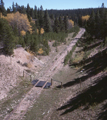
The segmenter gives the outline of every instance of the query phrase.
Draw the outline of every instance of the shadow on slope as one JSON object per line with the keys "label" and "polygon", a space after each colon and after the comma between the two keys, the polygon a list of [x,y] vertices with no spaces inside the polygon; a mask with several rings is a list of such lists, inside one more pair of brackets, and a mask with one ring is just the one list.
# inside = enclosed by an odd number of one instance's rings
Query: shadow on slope
{"label": "shadow on slope", "polygon": [[[82,106],[84,107],[83,110],[85,110],[89,109],[89,107],[96,104],[96,105],[102,102],[107,99],[107,75],[102,78],[100,78],[97,80],[96,81],[94,84],[95,85],[88,88],[79,94],[75,97],[71,99],[64,105],[57,109],[58,111],[60,110],[64,110],[64,112],[60,115],[63,115],[73,111],[77,109]],[[99,117],[100,118],[107,118],[107,109],[106,111],[101,113]],[[107,104],[104,108],[104,109],[107,108]]]}
{"label": "shadow on slope", "polygon": [[99,115],[98,119],[96,120],[107,120],[107,104],[105,104],[102,109],[102,111]]}
{"label": "shadow on slope", "polygon": [[[106,63],[107,59],[107,52],[106,54],[107,49],[106,49],[104,50],[103,51],[98,53],[90,58],[86,59],[87,60],[83,60],[79,63],[73,64],[71,65],[78,66],[84,65],[82,68],[86,74],[86,75],[79,78],[77,78],[72,81],[68,82],[64,84],[63,83],[63,87],[66,87],[64,88],[69,87],[80,83],[80,79],[82,83],[83,82],[89,78],[96,75],[102,71],[107,67],[107,61]],[[59,88],[62,86],[57,86]],[[77,71],[79,72],[82,70]]]}

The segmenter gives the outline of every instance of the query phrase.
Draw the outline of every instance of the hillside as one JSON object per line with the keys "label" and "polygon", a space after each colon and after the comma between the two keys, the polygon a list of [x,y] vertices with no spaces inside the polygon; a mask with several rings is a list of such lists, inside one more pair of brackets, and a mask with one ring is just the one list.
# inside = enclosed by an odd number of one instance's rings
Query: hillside
{"label": "hillside", "polygon": [[16,3],[12,2],[12,7],[8,7],[6,11],[3,0],[1,0],[0,5],[0,120],[107,120],[107,9],[102,2],[102,7],[96,8],[77,9],[61,10],[53,10],[55,9],[47,10],[43,9],[42,4],[39,9],[38,7],[31,8],[28,2],[27,7],[23,5],[21,6]]}
{"label": "hillside", "polygon": [[[62,44],[57,48],[58,52],[56,52],[56,48],[51,46],[53,42],[49,42],[49,45],[51,49],[49,56],[37,56],[43,61],[43,62],[41,62],[40,59],[38,65],[37,64],[37,59],[35,64],[34,60],[32,64],[32,56],[27,53],[23,48],[19,48],[14,51],[15,54],[11,61],[12,61],[11,66],[10,64],[11,68],[15,64],[17,64],[17,66],[14,68],[12,69],[16,69],[19,70],[18,68],[15,68],[18,66],[20,66],[19,69],[20,67],[20,71],[15,71],[19,73],[19,74],[19,75],[22,80],[22,83],[20,79],[20,81],[19,86],[17,81],[16,80],[17,86],[13,87],[15,88],[10,91],[12,92],[9,92],[9,96],[5,97],[7,98],[1,101],[1,106],[3,113],[1,111],[2,115],[6,118],[9,118],[9,116],[11,120],[12,117],[18,118],[19,116],[22,117],[23,117],[24,113],[20,113],[23,109],[23,111],[27,111],[29,105],[29,101],[26,101],[27,98],[28,100],[29,98],[31,103],[34,102],[31,100],[38,98],[40,93],[41,93],[42,89],[40,88],[32,87],[30,80],[30,76],[29,75],[25,75],[25,76],[23,79],[23,69],[25,69],[26,71],[31,73],[31,74],[36,77],[33,79],[37,78],[40,80],[46,80],[50,81],[51,77],[60,69],[63,67],[62,60],[63,62],[64,57],[71,48],[72,50],[72,46],[76,43],[77,39],[74,39],[74,42],[70,40],[73,34],[71,33],[66,40],[67,40],[67,42],[66,44]],[[11,110],[12,112],[13,110],[16,105],[16,108],[14,112],[19,113],[14,116],[12,116],[10,117]],[[82,30],[78,33],[77,37],[79,37],[84,33],[84,29],[80,29]],[[29,64],[33,66],[31,67],[27,66],[27,70],[26,67],[24,65],[24,67],[21,65],[25,63],[31,63]],[[13,97],[15,96],[14,92],[17,92],[17,96],[19,96],[19,98],[16,97],[13,101]],[[6,102],[7,103],[7,101],[11,101],[7,104],[5,105],[4,103]],[[8,107],[7,114],[5,108],[7,105],[7,109]],[[7,56],[6,60],[9,59]],[[36,67],[32,67],[35,66],[35,65],[38,67],[34,68]],[[20,102],[20,105],[17,104]],[[34,97],[32,98],[34,99],[30,99],[30,98]],[[5,68],[8,69],[8,68],[9,67]],[[43,63],[44,62],[45,64],[43,64]],[[20,73],[19,72],[22,72],[22,73]],[[36,96],[34,95],[37,94]],[[10,74],[12,74],[11,72]],[[14,77],[11,79],[13,79]],[[18,63],[17,62],[18,60]],[[30,92],[27,92],[28,91]]]}
{"label": "hillside", "polygon": [[107,95],[106,97],[107,91],[107,62],[106,64],[107,56],[107,46],[103,47],[102,42],[102,40],[94,39],[95,40],[90,39],[90,43],[88,39],[83,36],[77,43],[77,44],[68,64],[58,71],[53,77],[53,79],[63,82],[63,87],[62,89],[60,83],[55,82],[53,88],[43,91],[40,96],[35,103],[26,114],[24,120],[34,119],[38,119],[47,120],[47,119],[52,120],[56,119],[59,120],[77,120],[75,119],[81,120],[85,119],[86,120],[90,119],[93,120],[106,120],[107,118]]}
{"label": "hillside", "polygon": [[33,72],[39,69],[40,69],[41,66],[43,66],[43,62],[42,62],[39,60],[34,56],[27,52],[22,48],[18,48],[14,50],[14,55],[13,53],[12,57],[6,56],[1,54],[0,57],[0,89],[1,87],[0,94],[0,100],[6,97],[7,97],[8,92],[21,82],[21,78],[20,80],[19,76],[23,76],[23,71],[26,70],[31,70],[31,72]]}

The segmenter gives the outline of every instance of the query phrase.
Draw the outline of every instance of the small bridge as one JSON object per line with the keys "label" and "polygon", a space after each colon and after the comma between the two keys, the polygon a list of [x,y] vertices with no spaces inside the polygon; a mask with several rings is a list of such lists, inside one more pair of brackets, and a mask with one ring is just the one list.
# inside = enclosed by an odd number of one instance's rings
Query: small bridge
{"label": "small bridge", "polygon": [[61,82],[57,80],[51,79],[51,82],[44,81],[40,81],[37,79],[35,80],[34,80],[31,82],[33,86],[34,85],[36,87],[41,87],[45,89],[46,88],[50,88],[50,85],[51,87],[54,81],[60,83],[61,83],[61,88],[62,86],[62,82]]}

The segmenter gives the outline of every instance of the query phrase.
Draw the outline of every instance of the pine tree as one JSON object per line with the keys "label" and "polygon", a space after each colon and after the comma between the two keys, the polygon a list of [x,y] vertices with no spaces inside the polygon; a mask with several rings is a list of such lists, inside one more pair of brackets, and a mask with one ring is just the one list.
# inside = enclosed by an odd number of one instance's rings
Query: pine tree
{"label": "pine tree", "polygon": [[34,17],[34,11],[32,7],[30,10],[30,15],[33,19]]}
{"label": "pine tree", "polygon": [[50,17],[53,21],[55,19],[53,14],[51,14]]}
{"label": "pine tree", "polygon": [[26,11],[24,6],[21,6],[21,13],[26,14]]}
{"label": "pine tree", "polygon": [[1,30],[0,34],[0,38],[3,42],[4,46],[4,52],[9,55],[13,54],[13,49],[15,45],[15,43],[12,29],[11,27],[5,19],[0,19],[0,32]]}
{"label": "pine tree", "polygon": [[104,8],[104,4],[103,2],[101,8]]}
{"label": "pine tree", "polygon": [[4,3],[3,0],[1,0],[1,7],[3,8],[4,7]]}
{"label": "pine tree", "polygon": [[38,48],[37,50],[37,44],[38,46],[36,39],[31,43],[30,49],[33,50],[31,51],[37,52]]}
{"label": "pine tree", "polygon": [[45,32],[51,32],[52,30],[50,20],[47,9],[45,12],[44,19],[44,28]]}
{"label": "pine tree", "polygon": [[41,28],[44,26],[44,16],[43,7],[41,5],[40,9],[39,18],[39,24]]}
{"label": "pine tree", "polygon": [[26,8],[27,14],[30,14],[30,7],[28,3],[27,5],[27,10]]}
{"label": "pine tree", "polygon": [[66,33],[68,29],[68,20],[67,16],[64,16],[64,29]]}
{"label": "pine tree", "polygon": [[19,6],[16,2],[16,12]]}
{"label": "pine tree", "polygon": [[100,24],[101,20],[99,10],[98,10],[95,16],[95,32],[96,30],[95,34],[96,38],[99,38],[101,34],[101,30],[100,32],[101,28],[101,22]]}
{"label": "pine tree", "polygon": [[59,20],[59,25],[60,31],[64,31],[64,27],[62,17],[60,15]]}
{"label": "pine tree", "polygon": [[15,9],[14,1],[12,7],[13,8],[13,12],[16,12],[16,7]]}
{"label": "pine tree", "polygon": [[81,28],[82,26],[82,19],[80,14],[78,20],[78,24]]}
{"label": "pine tree", "polygon": [[35,6],[34,11],[34,19],[37,19],[38,18],[37,11],[37,6]]}
{"label": "pine tree", "polygon": [[36,27],[39,28],[39,21],[38,18],[35,22]]}
{"label": "pine tree", "polygon": [[16,23],[13,29],[14,35],[17,36],[18,36],[18,31]]}
{"label": "pine tree", "polygon": [[87,23],[87,27],[86,28],[87,32],[91,34],[91,36],[95,36],[95,27],[96,29],[95,22],[95,14],[93,10],[91,14],[91,15]]}
{"label": "pine tree", "polygon": [[37,13],[38,17],[37,15],[38,21],[40,17],[40,9],[38,7]]}
{"label": "pine tree", "polygon": [[31,22],[30,11],[30,7],[28,3],[27,5],[27,9],[26,10],[27,16],[29,20],[29,22]]}
{"label": "pine tree", "polygon": [[10,13],[10,9],[8,7],[7,9],[7,13]]}
{"label": "pine tree", "polygon": [[59,21],[57,17],[56,16],[54,23],[54,32],[58,33],[60,30],[59,25]]}
{"label": "pine tree", "polygon": [[1,0],[0,13],[1,11],[2,15],[6,16],[7,14],[7,12],[4,6],[4,4],[3,0]]}
{"label": "pine tree", "polygon": [[104,25],[103,30],[103,38],[105,39],[106,36],[107,38],[107,10],[104,15],[103,24]]}

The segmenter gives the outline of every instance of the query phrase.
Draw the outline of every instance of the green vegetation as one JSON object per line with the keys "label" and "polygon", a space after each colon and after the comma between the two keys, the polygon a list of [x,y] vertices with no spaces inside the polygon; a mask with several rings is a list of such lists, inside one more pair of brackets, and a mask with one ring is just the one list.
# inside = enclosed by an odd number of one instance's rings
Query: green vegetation
{"label": "green vegetation", "polygon": [[66,65],[70,59],[71,62],[72,58],[71,57],[76,47],[76,45],[74,45],[72,49],[65,57],[64,61],[64,65]]}
{"label": "green vegetation", "polygon": [[74,38],[76,36],[80,29],[79,26],[76,25],[76,26],[70,29],[69,32],[70,33],[74,32],[73,36],[72,37]]}
{"label": "green vegetation", "polygon": [[[26,114],[24,118],[24,120],[29,120],[29,119],[33,120],[37,119],[38,120],[40,119],[41,120],[45,118],[46,119],[50,118],[52,120],[56,119],[59,120],[63,119],[64,116],[60,116],[59,118],[59,114],[57,110],[56,110],[60,105],[60,104],[65,101],[62,100],[66,100],[63,98],[66,98],[71,91],[73,91],[73,89],[57,88],[56,86],[60,85],[60,83],[54,83],[53,81],[53,88],[47,89],[43,91],[42,92],[39,97],[39,99],[38,97],[35,103],[29,110]],[[76,70],[72,69],[69,68],[68,70],[64,69],[60,71],[56,74],[54,75],[53,79],[60,81],[64,84],[64,83],[69,82],[70,79],[72,78],[72,79],[76,77],[78,77],[73,73],[76,73]],[[69,118],[66,119],[70,119],[71,118],[71,114],[70,113]],[[79,89],[78,90],[79,92]]]}
{"label": "green vegetation", "polygon": [[[7,22],[4,24],[8,25],[3,27],[3,22],[1,22],[1,26],[0,28],[2,32],[3,30],[3,34],[0,39],[4,44],[5,53],[9,55],[13,54],[13,50],[17,44],[19,44],[28,49],[32,51],[36,54],[37,54],[40,49],[44,51],[42,53],[41,51],[41,55],[48,55],[50,50],[48,43],[49,40],[55,40],[55,42],[53,45],[53,46],[57,46],[61,43],[63,42],[66,43],[65,37],[66,38],[69,32],[74,32],[74,35],[72,36],[75,36],[79,30],[79,26],[73,27],[72,28],[72,24],[68,21],[68,19],[67,15],[63,16],[54,17],[52,14],[50,17],[47,10],[44,11],[42,5],[39,10],[35,5],[35,9],[31,8],[30,7],[28,3],[26,10],[24,6],[22,6],[20,7],[17,3],[12,5],[12,10],[7,9],[7,17],[4,17],[3,9],[4,5],[4,4],[3,0],[2,2],[3,3],[0,9],[0,17],[1,21],[4,21],[1,19],[5,19],[9,22]],[[5,41],[3,37],[5,34],[8,34],[8,36]],[[17,20],[14,18],[19,18],[19,16],[20,15],[20,19],[18,23]],[[25,23],[26,21],[26,25],[21,23]],[[18,14],[20,13],[22,14]],[[10,19],[9,17],[10,15]],[[1,32],[0,34],[2,34]],[[39,53],[40,55],[40,51]],[[22,21],[24,22],[21,22]]]}
{"label": "green vegetation", "polygon": [[15,39],[11,26],[9,26],[8,22],[4,19],[0,19],[0,32],[1,30],[0,35],[0,41],[2,41],[4,46],[4,50],[6,54],[11,55],[13,53],[13,49],[15,45]]}
{"label": "green vegetation", "polygon": [[85,26],[86,30],[88,33],[89,35],[90,33],[91,37],[100,38],[105,39],[105,38],[107,35],[106,33],[107,29],[107,9],[106,8],[102,8],[99,10],[97,10],[96,14],[93,10],[90,17],[88,21],[87,21]]}

